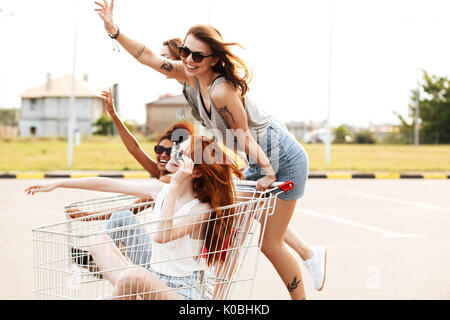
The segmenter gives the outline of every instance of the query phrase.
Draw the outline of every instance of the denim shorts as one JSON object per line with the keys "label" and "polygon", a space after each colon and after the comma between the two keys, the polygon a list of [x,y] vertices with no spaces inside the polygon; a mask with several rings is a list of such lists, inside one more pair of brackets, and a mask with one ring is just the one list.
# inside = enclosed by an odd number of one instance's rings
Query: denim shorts
{"label": "denim shorts", "polygon": [[169,287],[175,289],[175,292],[181,296],[185,300],[203,300],[204,298],[201,293],[199,289],[201,281],[201,272],[197,271],[193,272],[190,276],[182,277],[177,277],[165,275],[154,271],[150,268],[149,270]]}
{"label": "denim shorts", "polygon": [[[123,211],[117,211],[113,213],[107,223],[106,228],[108,231],[108,235],[115,243],[119,247],[122,242],[126,247],[126,254],[133,264],[142,266],[150,271],[166,284],[169,288],[174,288],[179,295],[186,300],[199,300],[203,299],[199,289],[201,274],[197,271],[186,277],[177,277],[161,274],[156,272],[151,269],[150,262],[152,252],[151,248],[151,239],[146,229],[140,226],[134,226],[139,223],[136,216],[128,209]],[[118,232],[113,230],[119,228]]]}
{"label": "denim shorts", "polygon": [[[276,174],[277,181],[281,182],[290,181],[294,182],[294,188],[287,192],[282,193],[277,197],[284,200],[297,200],[303,196],[306,188],[306,182],[308,177],[309,163],[307,154],[303,147],[287,129],[284,125],[274,120],[268,128],[263,136],[257,138],[258,143],[269,159]],[[249,158],[249,166],[243,173],[247,180],[258,180],[265,176],[264,172],[254,159]]]}

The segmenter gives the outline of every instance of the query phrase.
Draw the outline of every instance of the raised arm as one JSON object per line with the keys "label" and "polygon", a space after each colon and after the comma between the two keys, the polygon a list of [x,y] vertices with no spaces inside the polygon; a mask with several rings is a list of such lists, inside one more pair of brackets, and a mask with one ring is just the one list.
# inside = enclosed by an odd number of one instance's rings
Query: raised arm
{"label": "raised arm", "polygon": [[142,167],[154,177],[158,179],[160,178],[160,170],[158,169],[157,162],[150,157],[141,147],[136,139],[120,119],[116,112],[114,104],[112,97],[111,89],[108,91],[102,91],[102,97],[106,107],[107,111],[111,116],[122,140],[127,149],[130,153],[142,166]]}
{"label": "raised arm", "polygon": [[106,32],[113,38],[117,40],[122,47],[136,59],[141,63],[148,66],[170,78],[174,78],[182,83],[189,82],[189,80],[185,73],[182,62],[178,61],[172,61],[162,57],[152,51],[143,44],[125,35],[114,23],[113,18],[114,0],[112,0],[109,4],[107,0],[103,0],[103,3],[97,2],[94,3],[98,6],[95,10],[103,21]]}
{"label": "raised arm", "polygon": [[45,181],[39,182],[28,187],[25,192],[33,195],[38,192],[48,192],[58,188],[71,188],[89,190],[106,192],[119,193],[141,197],[151,197],[156,198],[158,194],[164,185],[164,184],[158,181],[154,181],[143,183],[138,183],[127,181],[110,178],[94,177],[90,177],[86,178],[74,178],[51,181]]}

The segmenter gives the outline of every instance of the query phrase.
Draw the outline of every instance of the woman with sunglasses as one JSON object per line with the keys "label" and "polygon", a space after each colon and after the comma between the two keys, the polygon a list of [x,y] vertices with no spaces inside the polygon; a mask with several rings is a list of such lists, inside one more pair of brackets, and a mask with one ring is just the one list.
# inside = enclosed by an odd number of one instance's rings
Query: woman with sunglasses
{"label": "woman with sunglasses", "polygon": [[169,183],[168,173],[165,167],[170,158],[172,148],[173,144],[171,136],[175,134],[187,137],[193,134],[194,130],[191,124],[186,122],[180,122],[175,124],[170,128],[159,136],[155,145],[154,149],[156,160],[152,159],[142,148],[135,137],[131,134],[124,124],[117,115],[112,97],[111,88],[107,91],[102,91],[102,98],[105,104],[107,111],[111,116],[122,140],[127,149],[130,153],[142,166],[142,167],[154,177],[162,182]]}
{"label": "woman with sunglasses", "polygon": [[[158,137],[154,150],[156,156],[156,160],[152,159],[142,148],[134,136],[129,131],[117,114],[112,97],[111,89],[107,91],[102,91],[102,97],[107,111],[112,118],[119,135],[130,154],[141,164],[143,168],[153,176],[163,182],[169,183],[169,178],[165,169],[165,165],[170,159],[171,149],[173,145],[171,138],[173,132],[185,130],[188,135],[192,135],[194,131],[191,124],[184,122],[179,122]],[[181,60],[178,47],[182,44],[181,38],[174,38],[164,41],[160,52],[160,56],[170,60]],[[189,97],[192,96],[191,88],[184,86],[183,92],[191,107],[192,115],[201,122],[201,118],[199,117],[196,105]]]}
{"label": "woman with sunglasses", "polygon": [[235,218],[234,211],[221,210],[220,208],[235,203],[233,177],[243,177],[236,164],[210,139],[199,136],[193,136],[179,145],[182,159],[176,164],[173,159],[167,163],[166,168],[173,175],[169,185],[155,180],[142,183],[106,178],[77,178],[38,182],[28,187],[25,192],[32,195],[41,192],[49,192],[57,188],[71,188],[128,194],[140,197],[151,197],[156,199],[151,218],[153,222],[150,231],[141,226],[135,231],[147,238],[147,242],[139,244],[140,248],[132,247],[127,248],[135,253],[135,259],[127,259],[107,234],[93,234],[87,238],[87,247],[96,265],[105,279],[109,280],[114,287],[113,297],[117,299],[202,299],[200,273],[204,266],[199,258],[205,256],[207,266],[219,266],[225,262],[217,250],[218,244],[225,243],[232,234],[232,226]]}
{"label": "woman with sunglasses", "polygon": [[[295,185],[294,189],[280,196],[274,214],[269,217],[262,245],[262,251],[271,262],[285,284],[292,299],[306,299],[299,263],[284,244],[284,238],[297,203],[304,193],[308,172],[308,159],[304,149],[287,130],[283,124],[257,107],[247,94],[250,72],[244,61],[231,52],[230,47],[238,44],[224,41],[219,31],[211,26],[199,25],[192,27],[186,35],[183,46],[179,48],[182,61],[171,61],[154,53],[144,45],[124,35],[113,21],[113,12],[114,0],[110,4],[105,0],[103,4],[96,2],[99,8],[96,9],[110,37],[116,40],[141,63],[150,67],[169,78],[173,78],[194,88],[199,108],[200,115],[207,127],[219,131],[223,140],[231,130],[238,145],[247,155],[250,165],[243,173],[248,180],[257,180],[257,190],[266,190],[275,180],[282,181],[292,180]],[[309,253],[305,266],[311,271],[316,289],[321,290],[325,280],[326,250],[322,246]]]}
{"label": "woman with sunglasses", "polygon": [[[163,182],[169,183],[170,179],[165,170],[164,165],[170,159],[171,147],[173,143],[170,139],[174,129],[180,129],[185,128],[191,135],[193,130],[185,123],[179,123],[175,125],[158,138],[157,144],[155,146],[156,162],[148,156],[117,115],[110,91],[102,94],[108,112],[113,119],[121,138],[128,150],[139,163],[153,176],[158,177],[158,169],[160,173],[159,180]],[[322,285],[320,268],[308,262],[311,257],[311,253],[321,249],[316,247],[306,245],[294,230],[288,226],[284,240],[301,258],[302,260],[307,262],[308,270],[314,281],[315,289],[321,289]],[[181,59],[179,48],[183,43],[182,39],[178,38],[173,38],[163,42],[163,45],[160,51],[161,56],[170,60],[176,61]],[[114,216],[108,221],[108,229],[114,229],[120,227],[130,226],[137,223],[136,220],[130,212],[116,212]],[[200,116],[197,104],[195,90],[186,83],[182,83],[183,87],[183,93],[191,109],[192,114],[196,120],[201,122],[205,127],[205,123]],[[120,233],[111,233],[111,238],[116,239],[128,239],[127,232],[135,232],[131,229],[125,229]],[[128,246],[131,244],[117,242],[118,246]]]}

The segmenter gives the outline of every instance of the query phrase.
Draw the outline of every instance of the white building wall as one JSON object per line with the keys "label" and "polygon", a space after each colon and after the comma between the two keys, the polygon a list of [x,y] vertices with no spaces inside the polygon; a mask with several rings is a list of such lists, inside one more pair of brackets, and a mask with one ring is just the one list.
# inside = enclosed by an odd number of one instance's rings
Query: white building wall
{"label": "white building wall", "polygon": [[[20,137],[27,137],[31,135],[31,127],[36,128],[36,136],[40,137],[49,136],[67,136],[67,131],[70,103],[70,98],[43,98],[39,99],[22,99],[22,109],[21,118],[19,122]],[[75,98],[76,118],[77,128],[79,128],[82,135],[92,135],[92,123],[102,114],[102,102],[100,98]]]}

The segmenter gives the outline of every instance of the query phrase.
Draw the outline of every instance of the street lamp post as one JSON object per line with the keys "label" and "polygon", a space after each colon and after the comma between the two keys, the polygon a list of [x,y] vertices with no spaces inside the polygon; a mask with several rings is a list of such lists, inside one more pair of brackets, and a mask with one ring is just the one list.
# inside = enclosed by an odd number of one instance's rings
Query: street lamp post
{"label": "street lamp post", "polygon": [[207,23],[210,24],[212,7],[212,0],[208,0],[208,12]]}
{"label": "street lamp post", "polygon": [[327,107],[326,130],[325,153],[325,162],[327,166],[330,164],[330,152],[331,136],[330,117],[331,95],[332,61],[332,50],[333,28],[333,0],[330,0],[330,18],[329,41],[329,58],[328,81],[328,100]]}
{"label": "street lamp post", "polygon": [[[9,16],[13,16],[15,14],[12,12],[8,12],[4,13],[4,12],[0,7],[0,21],[4,19]],[[0,99],[1,97],[1,90],[0,92]],[[1,108],[1,104],[0,102],[0,106]],[[1,103],[1,99],[0,101]]]}
{"label": "street lamp post", "polygon": [[419,124],[418,122],[419,118],[419,114],[420,94],[420,85],[418,81],[418,83],[416,100],[416,104],[414,118],[414,144],[415,146],[419,146]]}
{"label": "street lamp post", "polygon": [[67,164],[68,168],[72,168],[73,149],[74,137],[74,133],[76,126],[76,119],[75,96],[75,83],[76,85],[75,76],[76,67],[77,45],[77,38],[78,20],[78,16],[79,0],[77,0],[77,4],[75,22],[74,41],[73,54],[72,77],[72,83],[71,94],[69,103],[68,126],[68,149],[67,151],[68,155]]}

